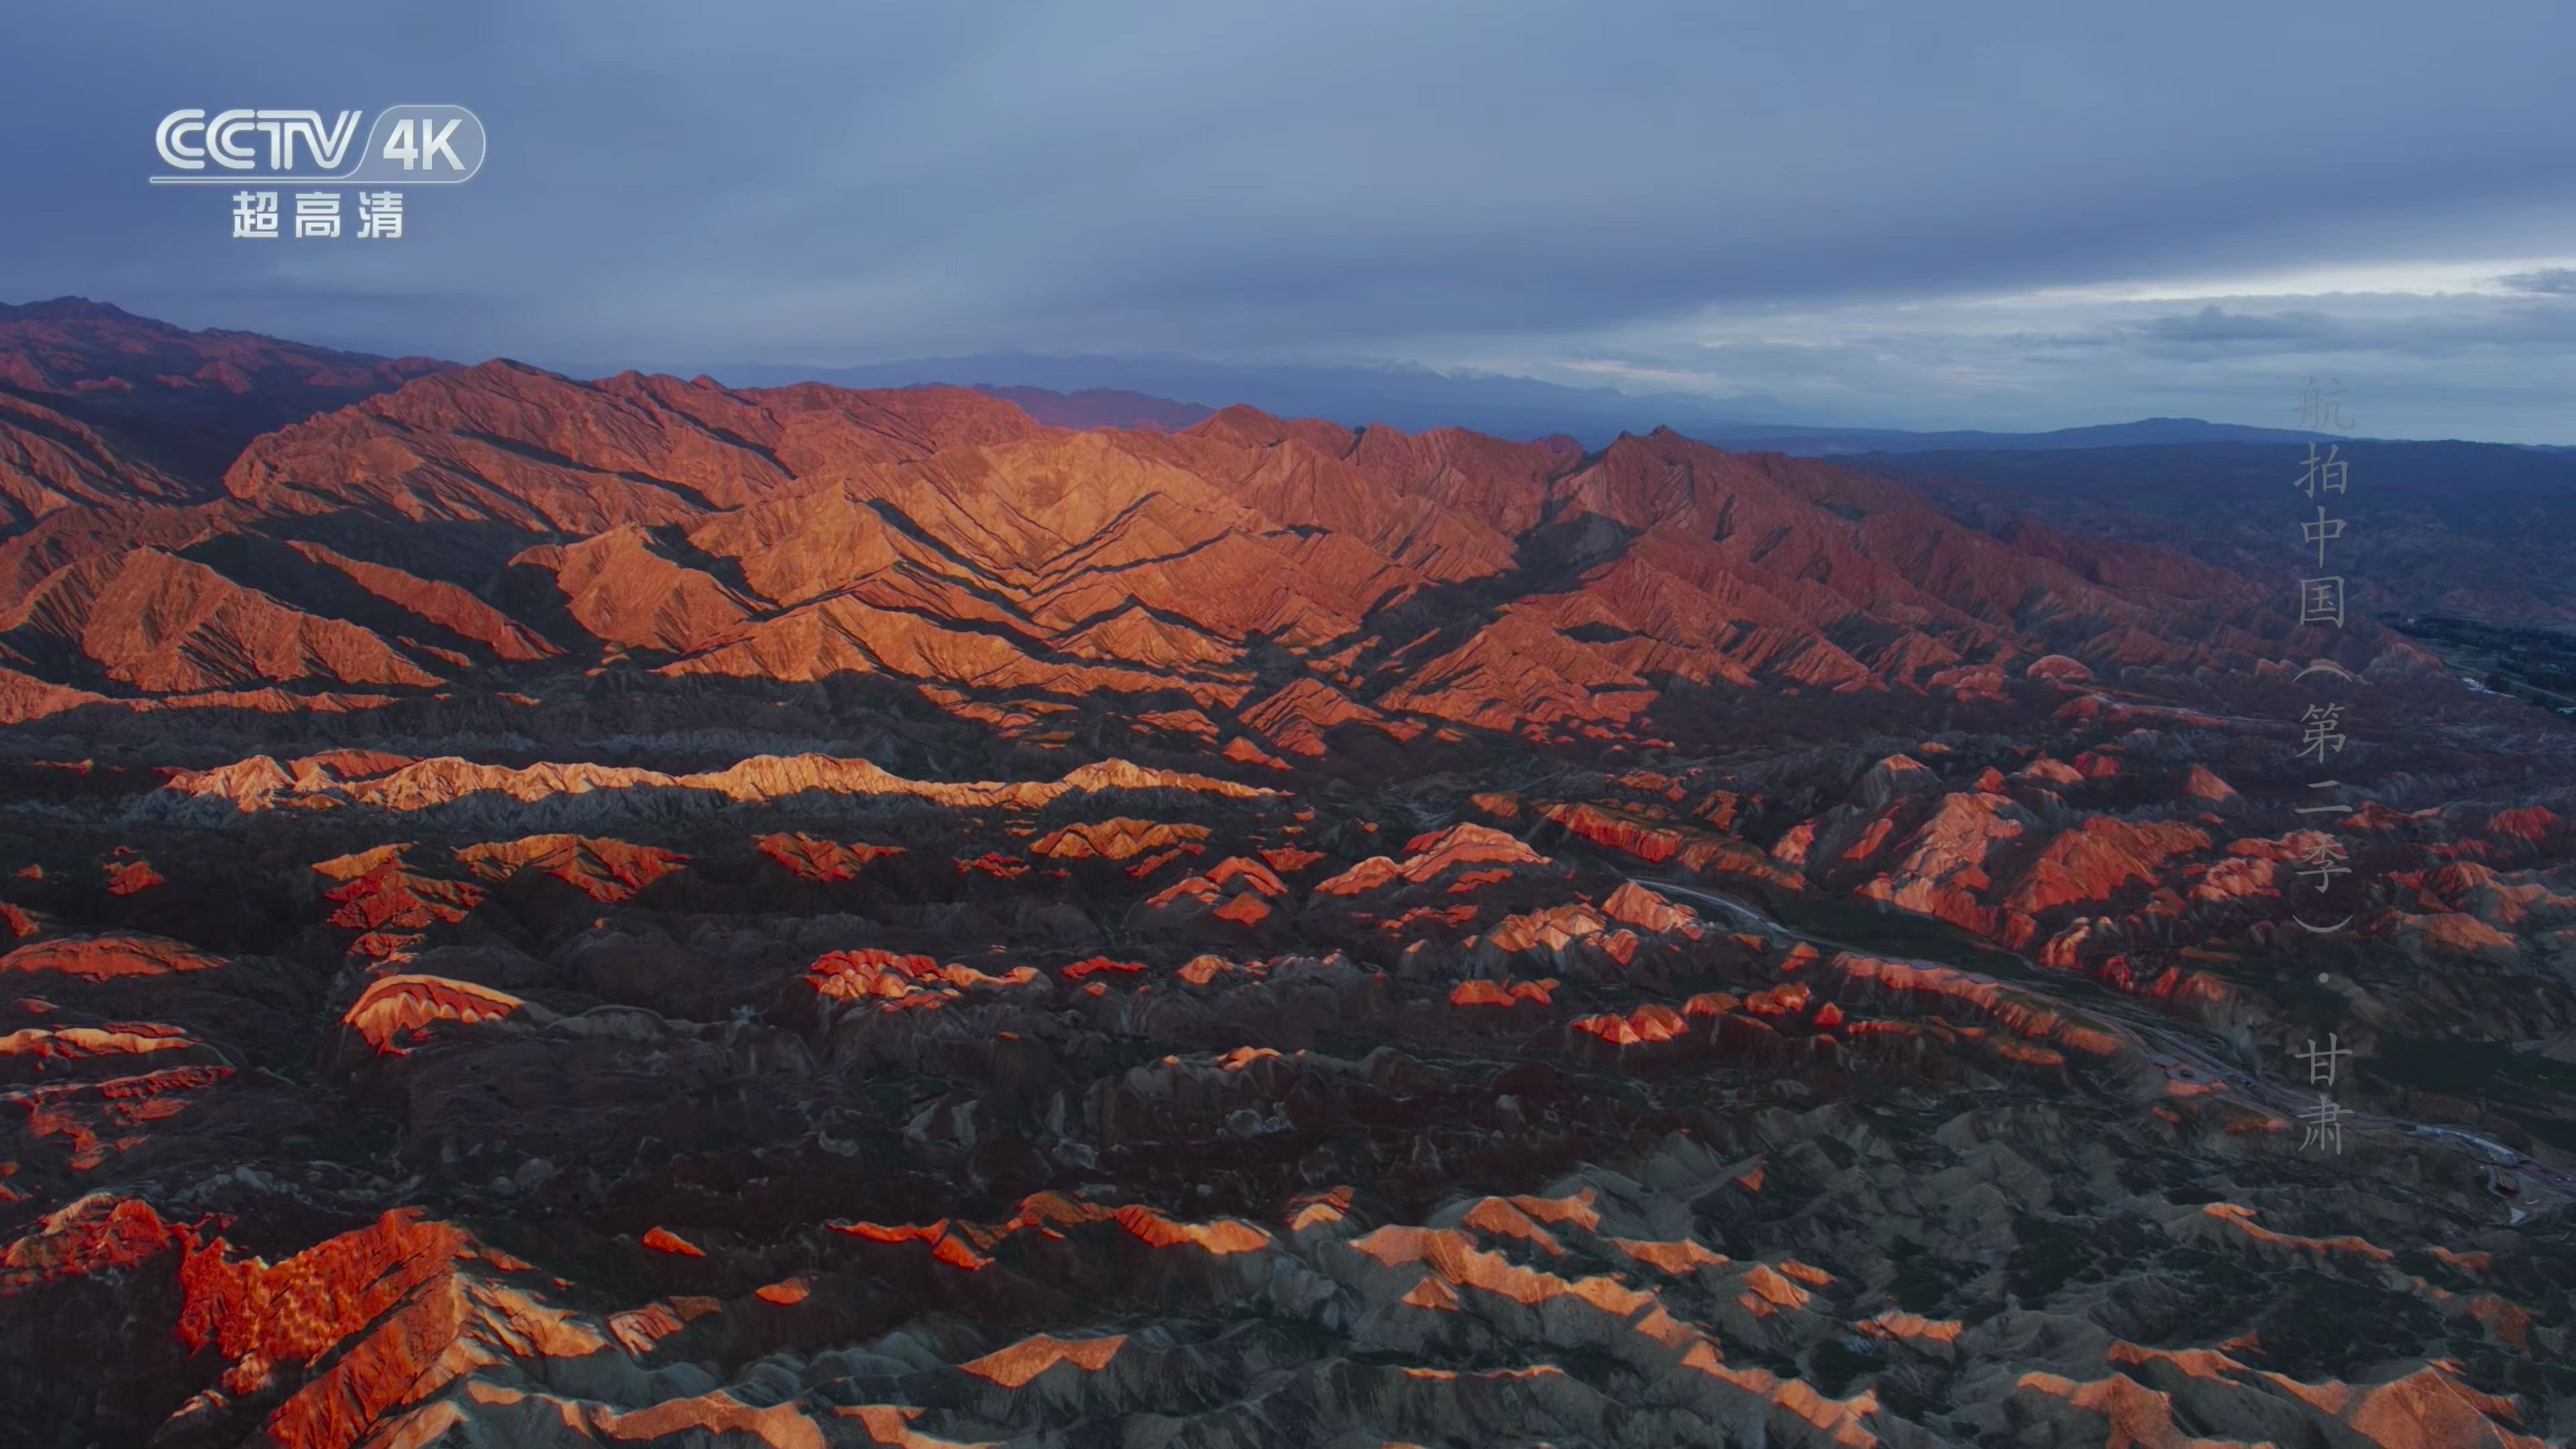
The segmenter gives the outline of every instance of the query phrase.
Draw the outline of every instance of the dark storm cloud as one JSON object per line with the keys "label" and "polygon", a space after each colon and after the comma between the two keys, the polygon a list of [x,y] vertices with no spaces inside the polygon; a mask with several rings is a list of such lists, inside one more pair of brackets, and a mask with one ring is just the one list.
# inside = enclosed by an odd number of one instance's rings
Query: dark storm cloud
{"label": "dark storm cloud", "polygon": [[[593,5],[465,2],[428,7],[248,6],[24,8],[12,18],[14,146],[0,160],[17,213],[0,234],[0,298],[85,293],[196,325],[238,325],[379,350],[711,365],[730,361],[830,363],[1003,349],[1470,362],[1492,354],[1579,367],[1612,335],[1721,309],[1794,341],[1814,309],[2340,261],[2567,256],[2576,134],[2558,121],[2571,12],[2532,4],[2511,27],[2438,25],[2397,4],[2156,7],[1640,3],[984,4]],[[152,122],[176,106],[379,107],[403,99],[467,103],[490,125],[493,159],[470,186],[414,195],[411,234],[395,247],[230,242],[220,194],[147,189]],[[2055,326],[2095,356],[2260,342],[2240,328],[2295,326],[2305,302],[2177,310],[2169,325]],[[1927,401],[1976,407],[1973,390],[1926,374]],[[2564,270],[2504,284],[2563,293]]]}
{"label": "dark storm cloud", "polygon": [[2155,318],[2125,329],[2130,335],[2159,346],[2181,351],[2315,355],[2352,352],[2398,354],[2424,359],[2447,357],[2469,350],[2564,348],[2576,343],[2576,307],[2561,305],[2506,305],[2473,310],[2429,309],[2399,316],[2340,318],[2314,312],[2289,312],[2267,315],[2228,314],[2213,304],[2192,315]]}
{"label": "dark storm cloud", "polygon": [[2197,346],[2248,344],[2276,347],[2283,343],[2297,343],[2304,347],[2329,346],[2345,330],[2337,320],[2318,312],[2287,312],[2269,315],[2231,314],[2213,303],[2192,314],[2154,318],[2132,329],[2136,336],[2157,342]]}

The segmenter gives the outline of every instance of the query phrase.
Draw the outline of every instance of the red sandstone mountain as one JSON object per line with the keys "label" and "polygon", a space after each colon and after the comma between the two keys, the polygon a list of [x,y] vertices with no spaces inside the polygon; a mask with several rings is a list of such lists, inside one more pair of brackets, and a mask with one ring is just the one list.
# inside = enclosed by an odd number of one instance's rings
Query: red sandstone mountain
{"label": "red sandstone mountain", "polygon": [[212,330],[193,332],[84,299],[68,297],[14,306],[0,303],[0,381],[22,392],[71,396],[209,390],[239,397],[276,389],[366,395],[451,366],[422,358],[387,359],[303,345],[247,332]]}
{"label": "red sandstone mountain", "polygon": [[[423,358],[390,359],[307,346],[247,332],[186,330],[83,299],[68,297],[16,306],[0,304],[0,532],[62,503],[206,497],[224,468],[251,437],[453,366]],[[97,466],[110,450],[125,455],[114,467]]]}
{"label": "red sandstone mountain", "polygon": [[[1244,713],[1219,731],[1312,757],[1336,729],[1375,728],[1397,743],[1441,725],[1611,740],[1649,738],[1670,690],[1815,690],[1995,700],[2040,655],[2180,671],[2316,653],[2335,640],[2294,634],[2252,584],[2147,545],[2086,542],[2025,525],[1990,534],[1953,521],[1904,489],[1808,461],[1730,455],[1663,431],[1587,456],[1558,441],[1518,445],[1451,430],[1413,436],[1225,410],[1177,433],[1053,430],[999,399],[951,388],[856,393],[813,385],[746,392],[633,374],[581,384],[506,362],[435,374],[258,439],[224,474],[222,500],[194,506],[105,457],[53,463],[45,517],[0,547],[0,666],[59,687],[119,695],[256,688],[496,689],[529,673],[492,666],[625,659],[666,677],[799,681],[868,676],[967,691]],[[2355,668],[2379,646],[2346,635]]]}
{"label": "red sandstone mountain", "polygon": [[96,429],[32,398],[0,391],[0,531],[13,531],[50,512],[78,506],[109,506],[138,499],[168,502],[187,501],[193,494],[189,486],[152,465],[124,455]]}

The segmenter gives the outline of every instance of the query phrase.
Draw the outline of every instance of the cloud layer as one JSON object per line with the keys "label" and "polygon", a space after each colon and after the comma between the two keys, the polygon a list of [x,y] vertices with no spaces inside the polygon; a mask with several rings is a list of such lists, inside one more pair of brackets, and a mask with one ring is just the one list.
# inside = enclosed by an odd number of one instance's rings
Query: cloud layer
{"label": "cloud layer", "polygon": [[[14,299],[80,292],[195,325],[236,325],[374,349],[698,367],[745,361],[829,364],[980,351],[1187,353],[1235,361],[1386,360],[1781,399],[1785,421],[2039,428],[2168,411],[2271,423],[2309,372],[2339,372],[2373,430],[2566,442],[2576,284],[2576,142],[2558,101],[2572,13],[2540,3],[2482,9],[2483,25],[2437,24],[2399,5],[2099,7],[1498,3],[804,5],[596,7],[523,0],[370,10],[280,4],[170,13],[145,30],[93,6],[18,15],[16,101],[50,142],[0,152],[0,182],[27,210],[0,234],[0,273]],[[468,187],[413,194],[410,236],[391,246],[231,242],[221,193],[146,188],[152,122],[176,106],[376,107],[410,99],[470,104],[491,128],[492,162]]]}

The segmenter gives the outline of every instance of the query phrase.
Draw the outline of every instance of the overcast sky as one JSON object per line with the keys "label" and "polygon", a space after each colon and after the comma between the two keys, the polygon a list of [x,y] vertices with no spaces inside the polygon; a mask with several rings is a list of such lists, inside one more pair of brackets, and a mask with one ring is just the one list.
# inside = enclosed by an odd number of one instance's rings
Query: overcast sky
{"label": "overcast sky", "polygon": [[[2175,414],[2286,427],[2308,375],[2336,375],[2365,433],[2576,443],[2576,115],[2567,78],[2576,8],[2563,5],[1779,3],[1002,3],[619,4],[415,0],[399,5],[15,5],[0,25],[11,85],[0,96],[0,301],[79,293],[191,326],[234,326],[373,351],[699,370],[746,362],[830,365],[991,351],[1190,355],[1231,362],[1391,361],[1654,391],[1761,397],[1780,422],[2033,429]],[[396,243],[232,241],[223,189],[149,187],[154,123],[177,107],[379,108],[408,101],[469,105],[489,127],[490,162],[467,186],[410,191],[407,235]]]}

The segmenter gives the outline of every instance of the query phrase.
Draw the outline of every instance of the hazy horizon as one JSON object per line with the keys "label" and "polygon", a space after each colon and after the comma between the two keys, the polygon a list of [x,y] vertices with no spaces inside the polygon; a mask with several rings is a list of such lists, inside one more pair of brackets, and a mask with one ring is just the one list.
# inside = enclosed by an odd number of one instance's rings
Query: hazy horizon
{"label": "hazy horizon", "polygon": [[[46,57],[15,93],[50,140],[0,157],[0,182],[45,220],[0,234],[0,283],[18,297],[82,294],[189,327],[226,326],[372,352],[711,371],[761,364],[829,368],[997,353],[1203,359],[1226,366],[1417,366],[1710,399],[1789,424],[2028,431],[2163,415],[2286,428],[2307,377],[2338,377],[2365,432],[2561,444],[2576,371],[2576,142],[2558,122],[2556,63],[2576,18],[2533,5],[2484,12],[2488,25],[2422,28],[2381,7],[2183,8],[2147,21],[2023,6],[1983,21],[1843,7],[1308,8],[1241,41],[1228,18],[1164,5],[961,12],[798,6],[749,15],[635,6],[607,33],[567,6],[466,4],[415,18],[266,7],[169,16],[143,37],[105,11],[52,9],[18,17],[20,51]],[[233,241],[223,189],[152,188],[154,123],[178,106],[381,107],[414,98],[472,106],[490,129],[490,162],[469,185],[412,191],[408,234],[389,244]]]}
{"label": "hazy horizon", "polygon": [[[1662,426],[1732,446],[1749,441],[1764,448],[1809,433],[1829,452],[1866,451],[1876,433],[1896,452],[1910,439],[1990,437],[2000,440],[2142,430],[2165,424],[2206,425],[2211,436],[2103,438],[2064,446],[2132,445],[2160,441],[2296,441],[2298,430],[2174,415],[2098,418],[2057,428],[2024,430],[1966,424],[1950,429],[1901,429],[1868,420],[1839,425],[1803,421],[1775,399],[1641,391],[1464,369],[1436,370],[1417,363],[1239,366],[1181,356],[1052,355],[1014,350],[970,356],[910,358],[860,365],[604,363],[530,357],[440,357],[364,345],[283,336],[280,340],[381,357],[420,356],[463,366],[505,360],[585,382],[631,372],[686,378],[706,375],[731,388],[764,388],[806,381],[856,388],[955,386],[1004,391],[1105,392],[1215,411],[1240,404],[1285,417],[1318,417],[1353,427],[1391,426],[1408,432],[1450,426],[1523,440],[1564,432],[1597,447],[1617,433],[1644,433]],[[2570,445],[2456,437],[2416,438],[2370,432],[2344,435],[2347,441],[2503,443],[2508,446],[2564,448]],[[59,302],[103,305],[148,322],[181,325],[123,308],[109,299],[66,296],[0,303],[0,314]],[[191,331],[253,331],[213,325]],[[2231,429],[2249,434],[2240,440],[2221,436]]]}

